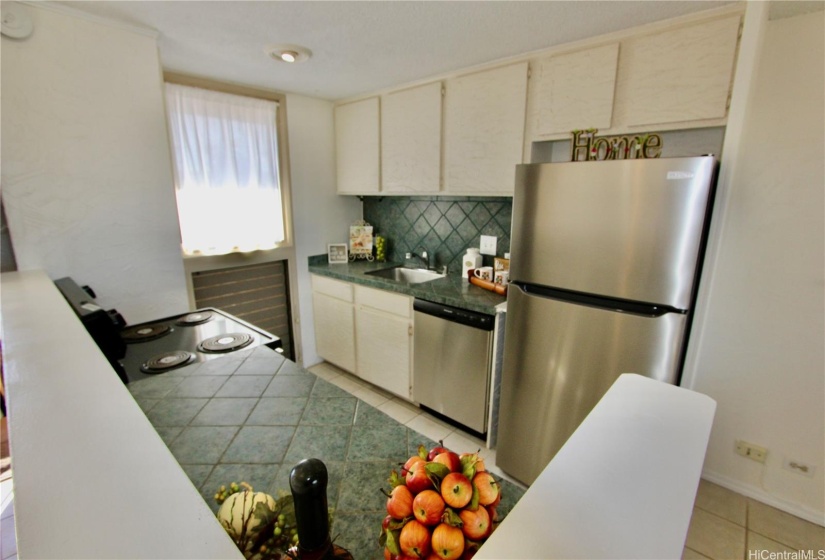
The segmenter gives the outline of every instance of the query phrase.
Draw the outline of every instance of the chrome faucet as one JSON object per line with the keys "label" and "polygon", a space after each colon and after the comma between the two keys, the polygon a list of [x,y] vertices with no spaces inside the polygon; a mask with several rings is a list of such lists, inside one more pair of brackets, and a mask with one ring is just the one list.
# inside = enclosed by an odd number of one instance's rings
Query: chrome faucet
{"label": "chrome faucet", "polygon": [[418,258],[424,265],[425,268],[429,270],[434,269],[434,266],[432,266],[430,260],[430,256],[428,252],[423,246],[419,248],[424,250],[419,254],[414,252],[406,253],[406,259],[410,259],[414,257]]}

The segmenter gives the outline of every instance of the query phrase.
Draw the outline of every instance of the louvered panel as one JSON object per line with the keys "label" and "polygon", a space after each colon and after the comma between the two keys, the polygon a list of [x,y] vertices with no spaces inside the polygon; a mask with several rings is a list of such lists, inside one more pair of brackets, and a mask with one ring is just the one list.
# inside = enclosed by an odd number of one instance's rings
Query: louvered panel
{"label": "louvered panel", "polygon": [[285,260],[276,262],[193,273],[192,277],[197,308],[214,307],[237,317],[257,327],[281,338],[284,348],[284,354],[291,359],[293,355],[288,285]]}

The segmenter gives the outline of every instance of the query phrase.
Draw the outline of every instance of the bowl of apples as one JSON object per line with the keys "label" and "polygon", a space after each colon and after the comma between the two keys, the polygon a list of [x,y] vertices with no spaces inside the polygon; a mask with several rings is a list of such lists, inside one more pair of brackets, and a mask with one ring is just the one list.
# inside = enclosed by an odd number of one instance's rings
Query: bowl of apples
{"label": "bowl of apples", "polygon": [[478,453],[463,453],[459,455],[439,444],[428,451],[423,445],[419,447],[418,454],[409,458],[398,471],[392,470],[388,479],[390,490],[381,489],[387,496],[387,515],[383,521],[380,542],[384,549],[384,559],[389,560],[421,559],[426,560],[469,560],[497,526],[498,521],[496,509],[501,500],[501,489],[497,480],[485,469],[483,460]]}

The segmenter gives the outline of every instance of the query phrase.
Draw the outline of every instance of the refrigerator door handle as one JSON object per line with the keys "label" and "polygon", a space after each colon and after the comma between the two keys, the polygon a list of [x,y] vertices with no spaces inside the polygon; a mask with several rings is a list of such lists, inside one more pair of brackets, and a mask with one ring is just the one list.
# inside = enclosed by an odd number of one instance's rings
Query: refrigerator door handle
{"label": "refrigerator door handle", "polygon": [[516,286],[524,293],[533,296],[552,299],[619,312],[623,312],[648,317],[660,317],[669,313],[687,314],[686,310],[678,309],[670,306],[651,303],[625,300],[614,298],[596,296],[580,292],[534,285],[521,282],[512,282],[511,287]]}

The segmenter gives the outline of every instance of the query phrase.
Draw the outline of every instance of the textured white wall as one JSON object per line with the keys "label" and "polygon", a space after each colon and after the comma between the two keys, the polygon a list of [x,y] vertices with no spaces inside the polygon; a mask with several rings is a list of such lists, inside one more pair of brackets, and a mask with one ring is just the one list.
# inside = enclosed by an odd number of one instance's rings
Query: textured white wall
{"label": "textured white wall", "polygon": [[[705,465],[704,477],[821,524],[825,523],[825,353],[823,349],[825,338],[825,223],[825,176],[823,169],[825,106],[825,18],[821,12],[767,22],[741,131],[728,131],[738,134],[738,153],[727,172],[731,183],[719,185],[726,191],[726,202],[715,217],[719,235],[700,294],[700,304],[683,384],[717,399],[718,407]],[[770,449],[764,466],[734,454],[734,440],[743,439]],[[815,477],[808,478],[782,468],[784,460],[796,460],[816,467]]]}
{"label": "textured white wall", "polygon": [[290,94],[287,97],[287,111],[293,208],[293,218],[298,280],[298,289],[303,353],[302,358],[304,367],[316,364],[322,360],[316,353],[312,307],[311,287],[307,261],[308,256],[326,253],[328,243],[348,241],[349,225],[362,217],[362,205],[355,196],[340,196],[336,194],[336,181],[333,106],[331,102]]}
{"label": "textured white wall", "polygon": [[161,88],[161,75],[155,38],[28,5],[34,21],[34,33],[24,41],[2,37],[2,193],[19,270],[43,268],[52,279],[69,276],[96,289],[100,304],[118,308],[131,324],[188,310],[175,207],[172,175]]}

